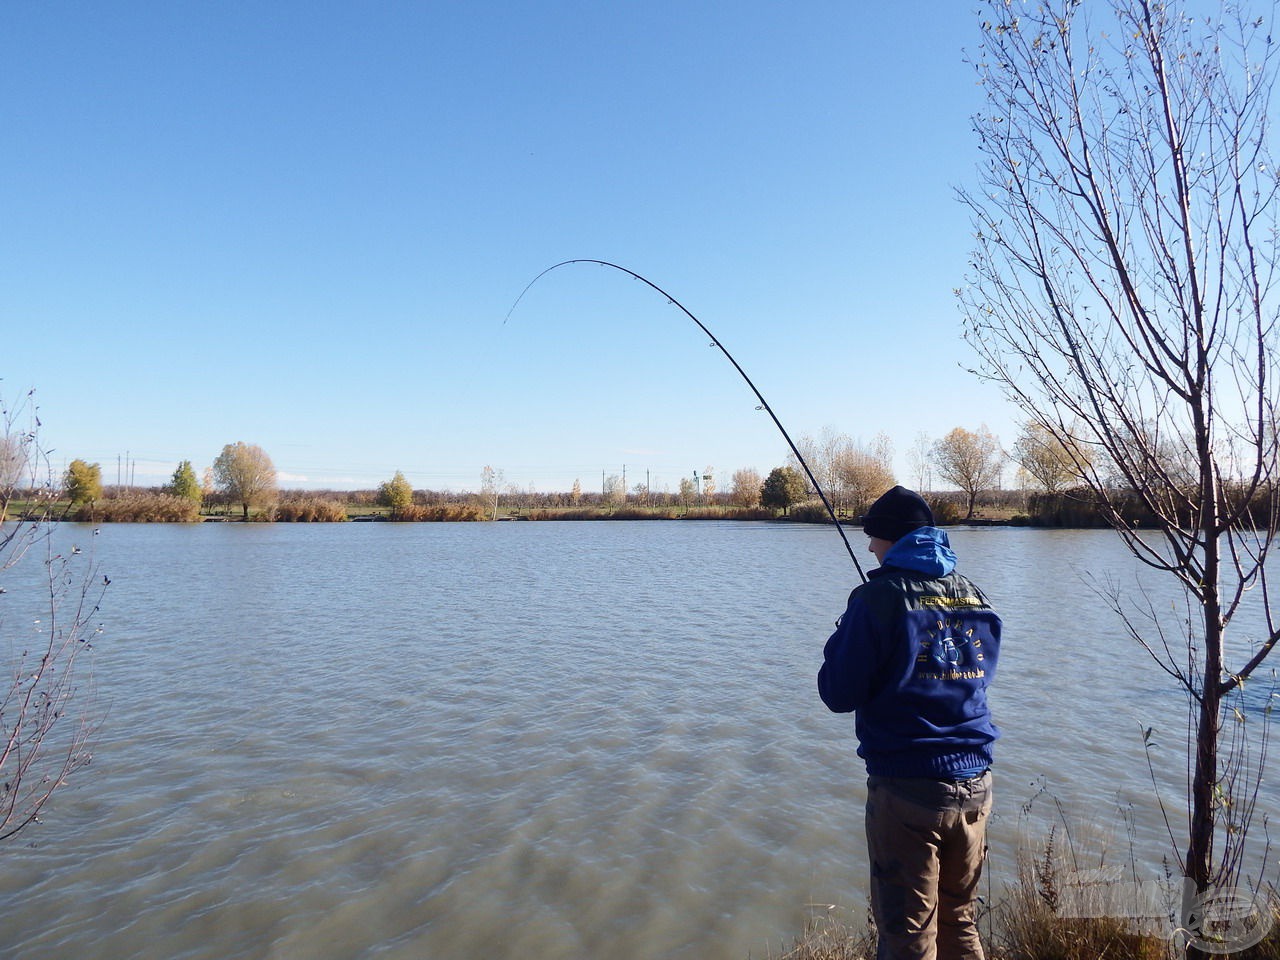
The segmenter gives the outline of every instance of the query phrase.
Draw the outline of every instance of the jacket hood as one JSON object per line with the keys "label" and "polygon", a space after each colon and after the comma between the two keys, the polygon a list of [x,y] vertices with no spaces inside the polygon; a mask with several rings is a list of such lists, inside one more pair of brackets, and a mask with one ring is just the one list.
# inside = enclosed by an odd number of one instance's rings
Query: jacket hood
{"label": "jacket hood", "polygon": [[950,546],[946,532],[936,527],[928,526],[916,529],[901,538],[887,551],[882,565],[906,569],[935,577],[949,575],[956,568],[957,558]]}

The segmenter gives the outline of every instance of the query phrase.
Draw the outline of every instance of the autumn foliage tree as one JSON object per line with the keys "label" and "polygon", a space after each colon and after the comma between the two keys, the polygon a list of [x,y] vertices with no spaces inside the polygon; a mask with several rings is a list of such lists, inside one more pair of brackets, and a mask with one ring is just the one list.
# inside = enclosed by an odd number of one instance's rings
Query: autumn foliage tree
{"label": "autumn foliage tree", "polygon": [[959,488],[966,495],[967,507],[965,519],[971,519],[980,493],[998,485],[1003,469],[1003,453],[998,439],[984,425],[975,432],[956,427],[933,445],[933,458],[939,477]]}
{"label": "autumn foliage tree", "polygon": [[213,463],[213,473],[215,484],[231,501],[241,504],[244,518],[248,520],[250,508],[271,502],[277,493],[277,474],[271,459],[261,447],[240,441],[225,446]]}
{"label": "autumn foliage tree", "polygon": [[1032,480],[1046,493],[1054,494],[1078,482],[1092,466],[1093,454],[1069,434],[1063,436],[1034,421],[1028,421],[1024,425],[1012,451],[1013,458]]}
{"label": "autumn foliage tree", "polygon": [[803,501],[808,496],[808,487],[806,479],[796,470],[788,465],[773,469],[763,483],[760,501],[763,506],[775,510],[782,510],[785,514],[792,505]]}
{"label": "autumn foliage tree", "polygon": [[379,505],[390,508],[392,517],[396,518],[409,506],[413,503],[413,488],[402,472],[397,470],[391,480],[383,482],[378,488],[377,499]]}
{"label": "autumn foliage tree", "polygon": [[203,498],[203,493],[200,481],[195,472],[190,460],[182,460],[176,468],[169,482],[164,488],[164,492],[170,495],[199,504]]}
{"label": "autumn foliage tree", "polygon": [[81,459],[74,459],[68,465],[64,478],[64,492],[72,504],[90,504],[102,497],[102,485],[101,466],[95,462],[91,464]]}
{"label": "autumn foliage tree", "polygon": [[893,486],[895,481],[892,466],[892,448],[886,436],[881,435],[872,447],[850,443],[837,452],[833,472],[842,505],[855,514],[863,512],[878,497]]}
{"label": "autumn foliage tree", "polygon": [[737,506],[745,508],[753,508],[760,504],[761,496],[762,480],[758,471],[753,468],[742,468],[733,473],[731,481],[731,500]]}

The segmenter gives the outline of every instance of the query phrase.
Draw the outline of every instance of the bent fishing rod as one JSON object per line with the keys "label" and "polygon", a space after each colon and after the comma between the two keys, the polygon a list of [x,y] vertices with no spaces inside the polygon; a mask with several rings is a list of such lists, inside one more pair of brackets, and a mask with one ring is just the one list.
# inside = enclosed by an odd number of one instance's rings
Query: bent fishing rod
{"label": "bent fishing rod", "polygon": [[798,448],[770,405],[739,363],[708,327],[671,294],[644,276],[628,268],[612,262],[597,259],[580,258],[561,261],[545,269],[531,280],[517,298],[504,319],[505,324],[529,290],[545,276],[553,271],[565,266],[579,264],[593,264],[617,270],[648,286],[685,314],[711,340],[711,345],[719,349],[750,388],[759,401],[757,409],[766,411],[785,440],[829,514],[862,581],[866,582],[866,577],[839,519],[828,498]]}

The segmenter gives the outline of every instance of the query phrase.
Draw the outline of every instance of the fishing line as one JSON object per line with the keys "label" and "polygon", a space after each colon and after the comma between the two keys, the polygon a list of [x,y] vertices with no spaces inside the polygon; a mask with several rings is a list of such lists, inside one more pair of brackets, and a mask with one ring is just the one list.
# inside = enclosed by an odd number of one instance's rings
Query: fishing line
{"label": "fishing line", "polygon": [[865,582],[866,577],[846,534],[827,496],[816,479],[812,471],[789,434],[763,395],[737,361],[708,327],[671,294],[647,278],[625,267],[612,262],[595,259],[582,258],[562,261],[547,268],[532,279],[516,299],[504,319],[504,325],[530,289],[547,274],[561,267],[576,264],[594,264],[617,270],[643,283],[661,295],[690,319],[711,339],[711,345],[719,349],[750,388],[760,403],[757,409],[766,411],[787,443],[830,516],[861,579]]}

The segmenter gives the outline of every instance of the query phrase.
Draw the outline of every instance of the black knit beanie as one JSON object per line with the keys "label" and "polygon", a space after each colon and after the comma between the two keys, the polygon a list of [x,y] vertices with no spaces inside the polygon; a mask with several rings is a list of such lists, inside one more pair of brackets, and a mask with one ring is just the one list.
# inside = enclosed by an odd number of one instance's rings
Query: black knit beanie
{"label": "black knit beanie", "polygon": [[865,533],[871,537],[894,541],[921,527],[933,525],[934,517],[928,505],[918,493],[897,485],[880,497],[859,520]]}

